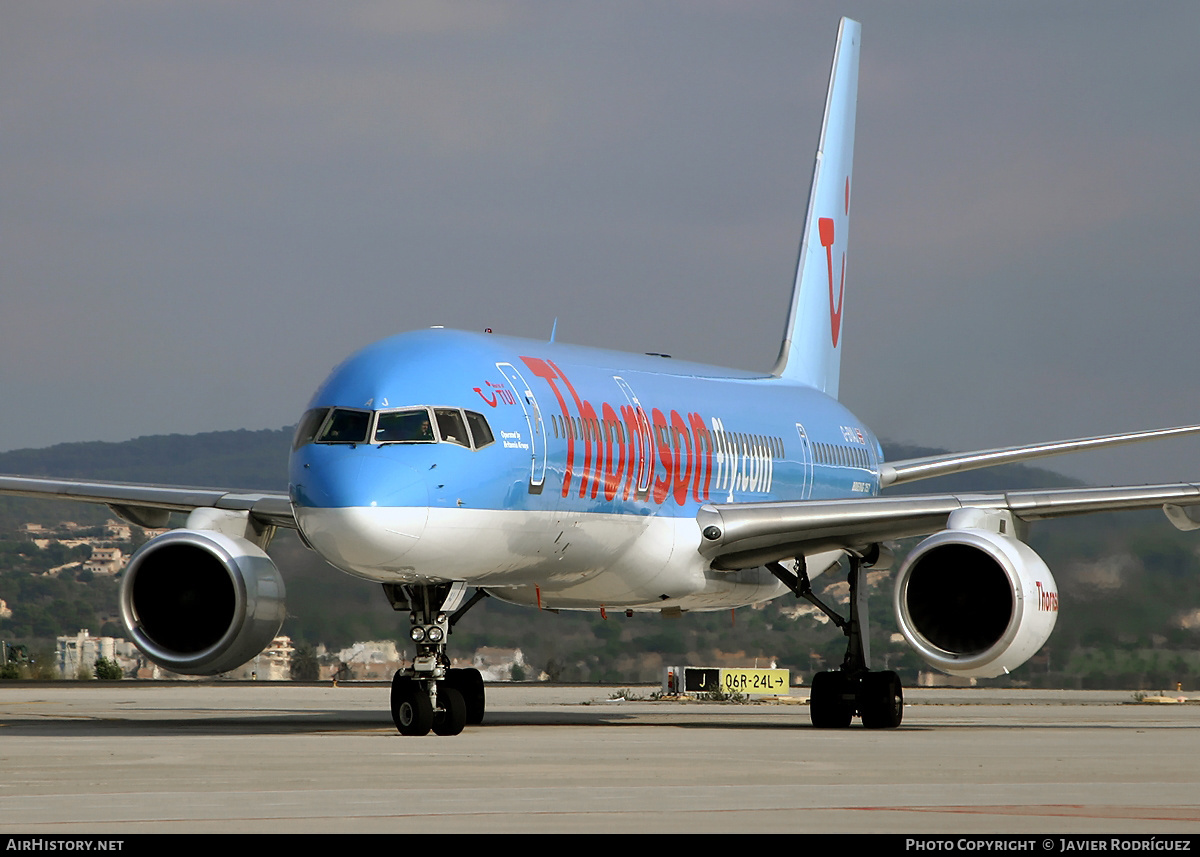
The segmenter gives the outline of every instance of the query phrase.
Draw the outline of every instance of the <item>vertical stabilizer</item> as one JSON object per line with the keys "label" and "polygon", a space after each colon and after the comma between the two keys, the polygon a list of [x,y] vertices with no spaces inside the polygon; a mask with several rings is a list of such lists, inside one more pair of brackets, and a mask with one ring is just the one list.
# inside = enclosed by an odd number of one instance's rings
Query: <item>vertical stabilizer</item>
{"label": "vertical stabilizer", "polygon": [[840,25],[827,96],[824,118],[816,159],[788,320],[780,355],[773,372],[774,376],[808,384],[836,397],[838,393],[841,350],[849,214],[852,189],[852,169],[861,28],[860,23],[844,18]]}

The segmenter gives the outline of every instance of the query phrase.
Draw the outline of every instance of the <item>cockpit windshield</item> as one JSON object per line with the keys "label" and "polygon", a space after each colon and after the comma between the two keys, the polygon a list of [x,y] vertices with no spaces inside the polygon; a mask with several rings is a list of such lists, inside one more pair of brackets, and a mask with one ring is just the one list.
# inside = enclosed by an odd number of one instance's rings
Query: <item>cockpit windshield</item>
{"label": "cockpit windshield", "polygon": [[415,407],[377,412],[345,408],[320,407],[307,411],[298,424],[293,443],[294,450],[309,443],[328,444],[370,444],[375,445],[415,443],[451,443],[468,448],[479,449],[494,443],[494,437],[485,417],[481,414],[456,408]]}
{"label": "cockpit windshield", "polygon": [[475,448],[481,448],[494,442],[494,437],[486,420],[482,414],[476,412],[466,411],[465,414],[470,427],[473,441]]}
{"label": "cockpit windshield", "polygon": [[374,436],[374,443],[408,443],[419,442],[434,443],[437,439],[433,431],[429,411],[424,408],[399,411],[382,412],[378,415]]}
{"label": "cockpit windshield", "polygon": [[440,408],[435,410],[439,432],[443,441],[451,443],[456,443],[463,446],[470,446],[470,442],[462,412],[456,409],[446,409]]}
{"label": "cockpit windshield", "polygon": [[316,440],[319,443],[366,443],[372,413],[364,411],[334,408]]}
{"label": "cockpit windshield", "polygon": [[318,408],[307,411],[303,416],[298,424],[293,440],[293,449],[297,449],[304,445],[313,442],[325,421],[329,408]]}

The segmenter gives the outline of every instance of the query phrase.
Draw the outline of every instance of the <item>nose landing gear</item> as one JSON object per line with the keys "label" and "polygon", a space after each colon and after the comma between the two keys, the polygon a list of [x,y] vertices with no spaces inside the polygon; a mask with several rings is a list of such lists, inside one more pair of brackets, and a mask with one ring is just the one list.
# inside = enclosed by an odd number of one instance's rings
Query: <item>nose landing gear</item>
{"label": "nose landing gear", "polygon": [[410,637],[416,645],[416,654],[411,667],[397,671],[392,680],[390,710],[397,729],[403,735],[422,736],[433,732],[438,735],[458,735],[466,725],[482,723],[485,709],[485,692],[481,674],[476,669],[452,669],[446,651],[446,640],[454,624],[487,593],[480,589],[461,607],[466,587],[461,581],[448,584],[422,585],[383,584],[394,610],[409,610]]}
{"label": "nose landing gear", "polygon": [[401,734],[412,736],[426,736],[431,730],[438,735],[458,735],[468,722],[466,705],[461,693],[447,682],[417,679],[398,671],[393,678],[391,693],[391,711],[394,723]]}

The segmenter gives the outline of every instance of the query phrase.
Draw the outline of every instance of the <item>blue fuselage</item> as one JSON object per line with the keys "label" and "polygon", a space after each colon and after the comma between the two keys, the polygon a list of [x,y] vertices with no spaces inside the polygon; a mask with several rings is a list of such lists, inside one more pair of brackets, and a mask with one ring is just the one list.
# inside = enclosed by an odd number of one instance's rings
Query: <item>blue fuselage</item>
{"label": "blue fuselage", "polygon": [[[336,566],[371,579],[466,579],[500,585],[551,578],[541,589],[554,590],[553,572],[596,574],[606,552],[593,550],[592,563],[555,553],[553,543],[602,520],[608,528],[601,536],[620,542],[670,520],[674,532],[663,549],[672,556],[686,550],[698,507],[706,503],[815,499],[878,494],[881,451],[873,434],[835,400],[805,385],[674,360],[434,328],[393,337],[369,346],[338,366],[313,396],[290,460],[290,491],[302,532]],[[470,541],[482,530],[498,529],[497,557],[478,563],[470,544],[441,545],[435,550],[401,549],[406,543],[429,542],[434,524],[441,537]],[[395,537],[360,530],[390,526]],[[533,532],[540,529],[549,545],[538,547]]]}

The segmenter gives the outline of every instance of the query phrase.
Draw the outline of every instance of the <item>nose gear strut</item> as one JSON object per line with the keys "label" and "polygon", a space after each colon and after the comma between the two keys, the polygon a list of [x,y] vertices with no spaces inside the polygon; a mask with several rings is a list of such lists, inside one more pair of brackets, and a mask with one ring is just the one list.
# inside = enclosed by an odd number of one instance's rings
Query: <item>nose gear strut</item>
{"label": "nose gear strut", "polygon": [[460,581],[450,583],[425,585],[383,584],[384,591],[395,611],[409,611],[410,627],[409,637],[416,646],[416,653],[411,666],[397,671],[392,680],[390,709],[394,723],[402,735],[425,736],[431,731],[439,735],[457,735],[466,725],[482,723],[485,707],[485,693],[482,677],[477,669],[452,669],[446,650],[446,641],[453,627],[470,608],[488,595],[480,588],[463,604],[467,584]]}

